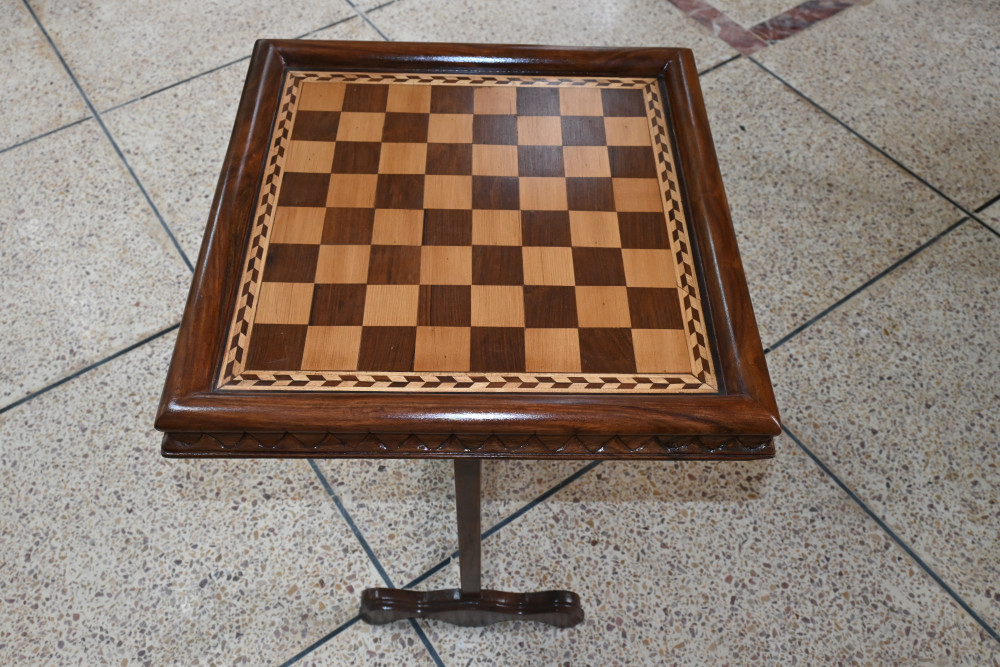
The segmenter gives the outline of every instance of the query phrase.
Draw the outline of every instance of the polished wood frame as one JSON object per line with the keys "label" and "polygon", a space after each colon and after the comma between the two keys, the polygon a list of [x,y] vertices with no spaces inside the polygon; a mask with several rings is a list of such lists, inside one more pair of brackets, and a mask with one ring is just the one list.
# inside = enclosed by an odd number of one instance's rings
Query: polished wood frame
{"label": "polished wood frame", "polygon": [[[692,54],[687,49],[577,49],[545,47],[259,40],[256,45],[156,420],[156,428],[166,432],[162,451],[165,456],[269,457],[622,458],[759,458],[773,455],[772,437],[780,432],[778,415],[730,218]],[[224,391],[216,386],[271,131],[285,74],[289,70],[449,72],[584,76],[634,76],[660,79],[673,138],[683,196],[719,382],[718,394],[513,394],[353,393]]]}

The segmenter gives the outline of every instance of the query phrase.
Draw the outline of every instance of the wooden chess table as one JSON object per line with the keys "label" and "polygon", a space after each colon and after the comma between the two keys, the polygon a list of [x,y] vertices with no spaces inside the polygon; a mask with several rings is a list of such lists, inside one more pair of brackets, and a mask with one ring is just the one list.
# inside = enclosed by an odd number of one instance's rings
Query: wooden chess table
{"label": "wooden chess table", "polygon": [[430,617],[470,626],[517,618],[570,627],[584,618],[580,600],[571,592],[511,593],[480,588],[480,463],[482,459],[746,459],[771,457],[779,422],[690,51],[683,49],[600,49],[344,42],[261,41],[256,45],[155,426],[166,433],[161,452],[167,457],[454,458],[458,512],[461,584],[456,590],[425,592],[370,588],[362,594],[361,617],[376,624],[408,617]]}

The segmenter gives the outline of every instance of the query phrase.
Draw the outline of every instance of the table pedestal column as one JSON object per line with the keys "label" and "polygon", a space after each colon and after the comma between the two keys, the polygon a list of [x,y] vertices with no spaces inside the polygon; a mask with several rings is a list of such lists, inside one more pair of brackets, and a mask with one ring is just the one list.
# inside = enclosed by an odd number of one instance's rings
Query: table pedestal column
{"label": "table pedestal column", "polygon": [[578,595],[568,591],[548,591],[525,593],[481,589],[481,461],[477,459],[455,459],[455,476],[460,568],[460,588],[425,592],[385,588],[366,589],[362,592],[360,614],[364,621],[374,624],[383,624],[406,618],[431,618],[463,626],[482,626],[509,620],[529,620],[561,627],[572,627],[585,619]]}

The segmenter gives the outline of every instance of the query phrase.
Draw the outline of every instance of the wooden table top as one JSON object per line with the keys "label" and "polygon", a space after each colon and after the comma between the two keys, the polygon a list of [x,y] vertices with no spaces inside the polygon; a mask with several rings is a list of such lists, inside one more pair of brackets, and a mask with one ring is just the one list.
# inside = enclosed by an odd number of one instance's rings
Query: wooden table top
{"label": "wooden table top", "polygon": [[437,456],[746,458],[771,455],[770,438],[778,429],[774,404],[689,52],[675,49],[587,50],[411,44],[261,41],[255,51],[156,426],[167,431],[163,453],[176,456]]}

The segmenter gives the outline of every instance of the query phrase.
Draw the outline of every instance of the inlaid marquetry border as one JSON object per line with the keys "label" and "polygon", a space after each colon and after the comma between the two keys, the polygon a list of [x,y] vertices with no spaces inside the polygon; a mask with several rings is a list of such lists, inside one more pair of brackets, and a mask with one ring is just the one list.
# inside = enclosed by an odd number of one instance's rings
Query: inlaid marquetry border
{"label": "inlaid marquetry border", "polygon": [[[217,386],[229,390],[276,390],[390,392],[394,391],[479,392],[638,393],[716,393],[718,387],[709,346],[674,159],[657,79],[641,78],[579,77],[538,77],[491,75],[295,71],[287,73],[274,127],[238,293]],[[489,373],[385,373],[356,371],[249,371],[244,367],[282,175],[301,83],[329,81],[422,85],[534,86],[642,89],[647,107],[647,121],[657,163],[663,205],[677,274],[677,292],[684,321],[692,373],[676,374]]]}

